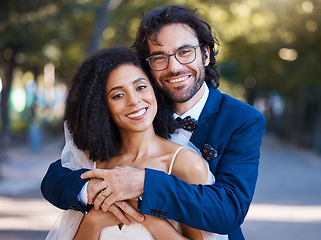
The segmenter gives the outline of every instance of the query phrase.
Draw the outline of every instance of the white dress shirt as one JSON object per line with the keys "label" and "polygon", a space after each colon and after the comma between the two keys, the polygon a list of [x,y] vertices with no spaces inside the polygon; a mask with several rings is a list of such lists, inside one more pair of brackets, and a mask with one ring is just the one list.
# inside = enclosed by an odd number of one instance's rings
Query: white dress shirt
{"label": "white dress shirt", "polygon": [[[178,116],[179,117],[183,119],[188,116],[189,116],[197,121],[198,121],[200,115],[202,110],[204,107],[206,102],[209,95],[209,89],[206,83],[204,81],[205,88],[204,93],[201,99],[190,109],[182,115],[181,116],[175,113],[173,114],[175,120]],[[182,145],[186,147],[187,146],[193,132],[188,131],[181,128],[178,128],[172,135],[171,133],[171,137],[169,140],[177,143]]]}

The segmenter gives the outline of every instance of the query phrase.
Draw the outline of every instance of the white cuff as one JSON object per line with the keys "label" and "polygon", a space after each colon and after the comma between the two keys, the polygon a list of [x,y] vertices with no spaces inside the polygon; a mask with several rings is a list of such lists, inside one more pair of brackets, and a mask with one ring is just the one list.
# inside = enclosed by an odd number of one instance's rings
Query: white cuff
{"label": "white cuff", "polygon": [[78,196],[78,199],[84,207],[85,206],[88,204],[88,197],[87,190],[88,182],[90,181],[87,181],[83,186]]}

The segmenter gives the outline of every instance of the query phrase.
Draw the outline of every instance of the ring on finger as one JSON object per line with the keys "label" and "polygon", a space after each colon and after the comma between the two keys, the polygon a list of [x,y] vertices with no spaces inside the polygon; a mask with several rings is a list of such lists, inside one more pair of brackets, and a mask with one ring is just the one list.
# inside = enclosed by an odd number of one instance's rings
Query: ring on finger
{"label": "ring on finger", "polygon": [[106,198],[107,197],[103,189],[101,192],[101,193],[104,198]]}

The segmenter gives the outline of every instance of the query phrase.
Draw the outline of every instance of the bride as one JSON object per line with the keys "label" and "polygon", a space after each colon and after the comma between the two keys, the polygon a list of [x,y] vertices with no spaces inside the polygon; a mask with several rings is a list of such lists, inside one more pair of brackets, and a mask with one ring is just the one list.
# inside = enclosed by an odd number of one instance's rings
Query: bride
{"label": "bride", "polygon": [[[71,169],[91,168],[111,169],[120,166],[129,166],[142,169],[151,168],[164,171],[168,174],[172,174],[190,184],[213,184],[214,178],[204,160],[196,153],[175,143],[168,140],[169,134],[175,131],[176,125],[172,115],[175,109],[161,93],[155,89],[136,54],[130,49],[123,47],[114,47],[97,51],[86,59],[77,70],[68,95],[65,116],[66,145],[62,154],[62,165]],[[92,208],[87,214],[71,210],[64,211],[46,239],[73,239],[77,240],[88,239],[167,239],[216,239],[217,234],[202,231],[161,218],[145,215],[145,221],[138,223],[133,218],[130,226],[122,225],[118,219],[111,213]],[[133,199],[129,203],[137,209],[139,204],[137,199]],[[162,217],[166,217],[166,212],[161,212]]]}

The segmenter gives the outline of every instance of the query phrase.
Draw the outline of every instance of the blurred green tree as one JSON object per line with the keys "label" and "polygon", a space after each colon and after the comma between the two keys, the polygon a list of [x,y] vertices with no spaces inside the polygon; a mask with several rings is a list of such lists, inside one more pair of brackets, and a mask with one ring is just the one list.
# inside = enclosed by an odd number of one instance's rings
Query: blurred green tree
{"label": "blurred green tree", "polygon": [[217,31],[221,42],[221,55],[220,64],[223,78],[236,84],[244,84],[248,103],[253,104],[256,97],[263,97],[268,98],[271,93],[278,93],[285,101],[285,110],[279,119],[273,117],[272,106],[268,107],[267,119],[269,129],[277,132],[285,138],[310,146],[318,144],[321,150],[321,102],[320,98],[321,88],[321,57],[321,49],[320,45],[321,37],[321,19],[319,15],[321,8],[321,2],[317,0],[294,0],[290,1],[282,0],[245,0],[241,1],[219,1],[221,5],[212,4],[207,8],[212,24]]}
{"label": "blurred green tree", "polygon": [[24,1],[9,1],[5,0],[1,1],[0,14],[0,31],[1,37],[0,44],[1,56],[0,60],[2,67],[3,77],[2,75],[3,88],[1,94],[1,108],[2,136],[8,136],[10,132],[9,125],[9,97],[13,76],[13,71],[15,67],[19,66],[24,69],[32,70],[35,74],[36,77],[40,70],[48,60],[47,56],[43,52],[43,47],[46,42],[53,37],[52,30],[55,26],[53,23],[49,24],[47,20],[53,16],[57,10],[53,2],[34,1],[30,2]]}
{"label": "blurred green tree", "polygon": [[37,0],[29,2],[22,0],[2,0],[0,12],[0,57],[3,85],[1,96],[1,111],[2,133],[8,133],[8,103],[13,69],[18,66],[24,70],[33,71],[35,76],[43,71],[44,65],[49,62],[54,63],[58,81],[68,82],[73,71],[83,58],[90,52],[99,48],[117,45],[131,45],[136,35],[141,13],[165,4],[182,4],[192,8],[199,8],[201,16],[208,20],[220,41],[218,60],[221,70],[222,82],[229,82],[233,85],[242,86],[248,103],[254,104],[256,99],[261,98],[269,99],[271,93],[276,93],[285,100],[285,110],[279,117],[273,116],[272,106],[265,109],[269,128],[289,138],[296,137],[309,145],[313,141],[321,143],[321,103],[320,99],[321,53],[321,20],[319,16],[321,5],[320,0],[217,0],[213,1],[205,0],[95,0],[91,1],[87,0]]}
{"label": "blurred green tree", "polygon": [[91,36],[92,28],[96,10],[100,5],[99,0],[95,3],[87,3],[87,1],[80,1],[77,4],[72,1],[54,0],[40,1],[42,0],[29,1],[17,0],[13,1],[7,0],[2,0],[0,10],[0,33],[1,37],[0,42],[0,59],[2,74],[3,87],[1,93],[1,136],[10,137],[9,114],[9,98],[13,77],[13,71],[17,66],[24,71],[32,71],[36,82],[38,74],[43,72],[44,67],[47,63],[52,62],[57,70],[59,74],[68,74],[75,66],[88,50],[88,40]]}

